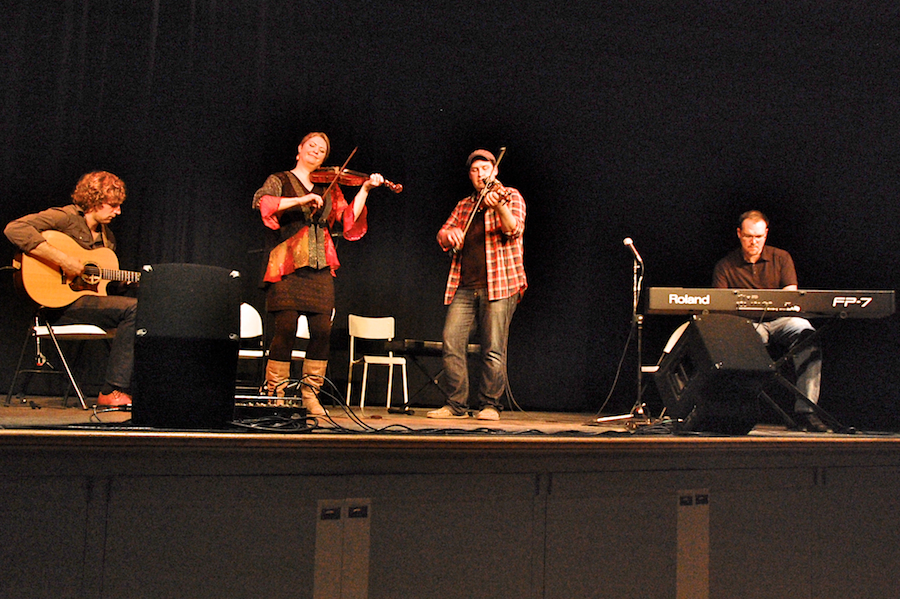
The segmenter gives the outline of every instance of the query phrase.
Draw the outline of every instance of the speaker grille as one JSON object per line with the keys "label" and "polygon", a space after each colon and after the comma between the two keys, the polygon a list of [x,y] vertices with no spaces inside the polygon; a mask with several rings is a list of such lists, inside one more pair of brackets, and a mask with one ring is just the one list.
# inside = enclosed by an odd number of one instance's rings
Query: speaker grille
{"label": "speaker grille", "polygon": [[190,264],[161,264],[146,268],[141,278],[136,324],[139,336],[173,338],[214,339],[238,338],[240,323],[240,291],[239,276],[233,271],[218,267]]}
{"label": "speaker grille", "polygon": [[754,427],[759,417],[758,395],[763,386],[772,379],[775,368],[762,341],[750,321],[736,316],[721,314],[705,314],[696,317],[668,355],[662,361],[655,379],[669,416],[680,421],[679,429],[684,430],[719,432],[730,434],[744,434]]}
{"label": "speaker grille", "polygon": [[240,301],[240,276],[224,268],[187,264],[165,264],[154,266],[142,275],[137,314],[138,335],[135,342],[135,384],[131,419],[136,425],[163,428],[216,429],[225,427],[233,418],[234,395],[239,345]]}

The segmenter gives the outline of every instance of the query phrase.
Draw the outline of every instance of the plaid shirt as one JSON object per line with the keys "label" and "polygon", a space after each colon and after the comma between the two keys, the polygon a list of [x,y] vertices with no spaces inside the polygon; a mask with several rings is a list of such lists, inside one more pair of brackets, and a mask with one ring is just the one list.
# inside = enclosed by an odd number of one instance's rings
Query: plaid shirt
{"label": "plaid shirt", "polygon": [[[488,285],[488,299],[492,301],[523,293],[527,287],[527,283],[523,258],[524,254],[523,237],[526,213],[525,201],[517,189],[506,187],[511,193],[508,205],[516,221],[515,231],[508,235],[503,233],[500,219],[494,210],[484,210],[485,228],[485,244]],[[464,228],[478,196],[474,194],[460,201],[442,227],[441,231],[455,227]],[[444,298],[444,305],[450,305],[460,282],[460,264],[461,254],[458,252],[453,255]],[[443,248],[446,252],[451,248]]]}

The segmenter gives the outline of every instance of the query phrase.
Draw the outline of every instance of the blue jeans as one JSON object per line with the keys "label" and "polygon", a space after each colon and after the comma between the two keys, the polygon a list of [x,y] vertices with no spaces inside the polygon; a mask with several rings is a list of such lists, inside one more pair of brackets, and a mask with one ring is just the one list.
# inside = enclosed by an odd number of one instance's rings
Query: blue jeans
{"label": "blue jeans", "polygon": [[481,345],[479,391],[476,409],[492,406],[498,410],[502,409],[501,399],[506,389],[506,370],[509,327],[518,302],[518,295],[489,302],[486,289],[458,289],[448,309],[443,332],[443,387],[448,396],[448,406],[456,415],[466,412],[469,392],[469,379],[466,347],[473,332],[477,331],[476,340]]}
{"label": "blue jeans", "polygon": [[[787,351],[795,344],[812,334],[815,330],[808,320],[798,317],[781,317],[773,320],[754,324],[758,333],[766,345],[773,344]],[[797,387],[814,403],[818,402],[820,392],[822,364],[821,350],[817,343],[812,343],[792,357],[797,378]],[[795,411],[799,413],[808,413],[813,410],[805,403],[798,400],[795,404]]]}

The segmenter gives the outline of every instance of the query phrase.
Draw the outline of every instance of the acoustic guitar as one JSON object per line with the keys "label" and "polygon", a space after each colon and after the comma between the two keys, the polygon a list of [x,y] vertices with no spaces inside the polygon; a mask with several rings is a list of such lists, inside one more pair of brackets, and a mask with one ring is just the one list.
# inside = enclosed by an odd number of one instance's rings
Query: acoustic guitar
{"label": "acoustic guitar", "polygon": [[57,249],[82,261],[85,266],[84,273],[78,277],[68,277],[58,266],[25,253],[19,257],[18,282],[30,298],[42,306],[50,308],[65,307],[84,295],[107,296],[106,288],[110,281],[138,282],[140,278],[141,272],[118,270],[118,260],[114,252],[108,248],[85,249],[69,236],[57,231],[50,230],[42,233],[48,243]]}

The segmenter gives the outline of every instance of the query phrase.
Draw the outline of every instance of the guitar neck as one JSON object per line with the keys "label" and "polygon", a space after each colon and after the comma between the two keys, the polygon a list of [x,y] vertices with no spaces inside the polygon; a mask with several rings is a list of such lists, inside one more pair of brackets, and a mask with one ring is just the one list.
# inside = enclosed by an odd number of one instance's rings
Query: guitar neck
{"label": "guitar neck", "polygon": [[132,283],[140,280],[141,273],[137,271],[127,271],[101,268],[99,271],[99,277],[104,280],[111,281],[119,281]]}

